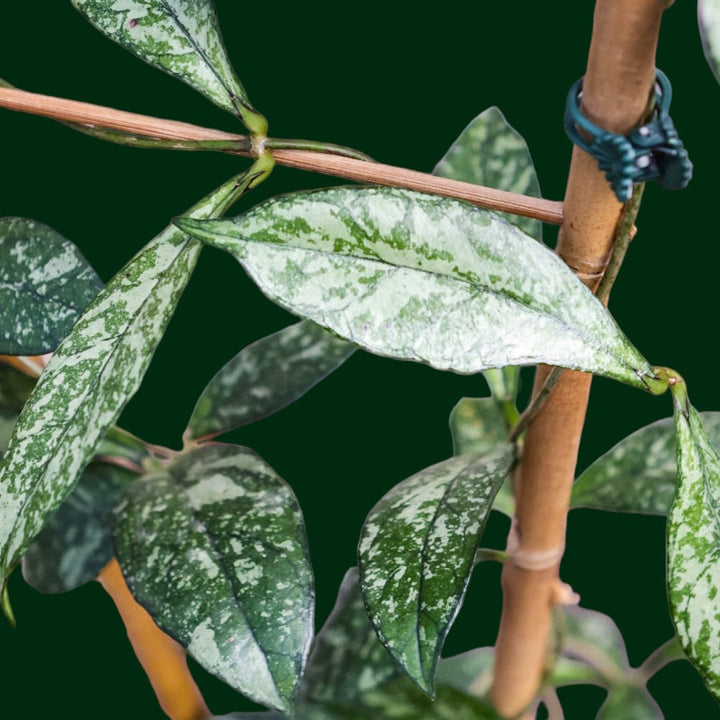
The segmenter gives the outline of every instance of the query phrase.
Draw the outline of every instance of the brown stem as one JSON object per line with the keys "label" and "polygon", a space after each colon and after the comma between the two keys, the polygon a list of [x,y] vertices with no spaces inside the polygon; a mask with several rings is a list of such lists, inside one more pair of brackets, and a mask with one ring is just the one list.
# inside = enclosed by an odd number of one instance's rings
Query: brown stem
{"label": "brown stem", "polygon": [[127,587],[117,562],[114,558],[100,573],[98,580],[114,601],[126,627],[131,644],[151,683],[162,708],[171,720],[205,720],[212,717],[188,669],[185,650],[157,627],[148,613],[134,600]]}
{"label": "brown stem", "polygon": [[[503,191],[378,163],[373,163],[333,154],[293,149],[272,149],[271,153],[278,164],[366,183],[405,188],[464,200],[486,208],[534,218],[557,225],[562,222],[562,203]],[[234,141],[247,144],[247,137],[177,121],[145,116],[77,101],[36,94],[12,88],[0,87],[0,107],[65,121],[170,141]],[[234,153],[246,156],[251,155],[247,150],[237,149]]]}
{"label": "brown stem", "polygon": [[[504,603],[496,650],[494,680],[490,695],[501,714],[513,718],[533,701],[545,672],[554,588],[565,541],[566,517],[592,376],[567,370],[546,403],[528,427],[517,485],[517,506],[512,542],[513,550],[503,568]],[[583,95],[583,110],[595,124],[623,135],[642,120],[654,80],[656,44],[665,0],[597,0]],[[609,258],[621,208],[595,160],[575,146],[572,157],[557,252],[590,288],[596,290]],[[550,369],[542,367],[536,372],[535,391],[540,390]]]}

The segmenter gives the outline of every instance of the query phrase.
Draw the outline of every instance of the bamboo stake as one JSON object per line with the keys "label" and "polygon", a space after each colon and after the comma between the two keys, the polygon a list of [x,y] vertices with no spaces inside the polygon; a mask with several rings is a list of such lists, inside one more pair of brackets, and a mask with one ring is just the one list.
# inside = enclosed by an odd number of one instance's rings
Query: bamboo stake
{"label": "bamboo stake", "polygon": [[[592,376],[567,370],[528,429],[518,478],[516,515],[508,545],[509,557],[503,568],[504,605],[496,648],[496,661],[491,696],[499,712],[510,719],[525,711],[536,695],[546,669],[551,618],[564,546],[567,513]],[[654,78],[655,55],[661,15],[668,3],[663,0],[597,0],[583,95],[583,111],[599,126],[624,135],[643,119]],[[576,147],[573,151],[564,206],[564,216],[557,252],[590,288],[596,290],[608,261],[621,207],[594,159]],[[550,369],[541,366],[536,374],[534,391],[539,392]]]}

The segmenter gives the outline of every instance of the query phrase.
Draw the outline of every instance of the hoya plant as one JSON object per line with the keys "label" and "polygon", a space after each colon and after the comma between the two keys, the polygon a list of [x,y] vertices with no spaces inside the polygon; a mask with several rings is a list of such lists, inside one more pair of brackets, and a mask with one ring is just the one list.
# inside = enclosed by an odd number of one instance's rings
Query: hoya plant
{"label": "hoya plant", "polygon": [[[33,16],[31,3],[3,9],[7,38],[2,57],[4,185],[0,226],[0,552],[4,707],[25,716],[305,719],[423,719],[719,717],[720,689],[720,407],[710,348],[715,269],[707,216],[719,148],[712,130],[720,97],[720,2],[669,8],[655,59],[663,1],[598,0],[596,7],[522,9],[443,7],[441,13],[390,18],[382,5],[341,19],[336,6],[278,11],[211,0],[68,0]],[[581,112],[608,135],[586,154],[561,132],[565,95],[586,67]],[[660,117],[665,137],[662,147],[629,169],[607,149]],[[680,135],[690,151],[697,177],[686,191],[668,194],[641,171],[652,161],[668,186],[667,158],[684,159]],[[673,80],[675,135],[666,112],[670,98],[656,64]],[[595,390],[580,446],[591,376]],[[691,167],[686,159],[675,175],[687,183]]]}

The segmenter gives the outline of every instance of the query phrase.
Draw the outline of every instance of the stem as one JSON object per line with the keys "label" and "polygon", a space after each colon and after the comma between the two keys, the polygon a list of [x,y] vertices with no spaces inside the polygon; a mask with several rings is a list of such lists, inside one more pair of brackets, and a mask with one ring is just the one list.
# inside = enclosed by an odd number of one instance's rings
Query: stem
{"label": "stem", "polygon": [[[329,153],[297,149],[276,149],[271,153],[278,164],[361,182],[404,188],[464,200],[482,207],[537,219],[559,225],[563,220],[562,203],[512,193],[396,167]],[[154,118],[86,103],[27,92],[16,89],[0,87],[0,107],[107,130],[119,131],[128,135],[171,141],[220,141],[243,144],[250,142],[247,137],[172,120]],[[250,156],[253,152],[239,149],[231,151],[235,154]],[[273,141],[266,139],[265,144],[269,148]]]}
{"label": "stem", "polygon": [[[560,561],[564,550],[566,518],[592,376],[566,370],[548,400],[528,426],[517,484],[517,507],[511,553],[503,568],[504,603],[496,649],[496,660],[491,698],[502,715],[512,718],[530,704],[537,693],[545,671],[546,651],[550,634],[554,584],[558,582]],[[583,96],[583,111],[596,125],[624,135],[643,119],[655,73],[655,54],[664,0],[597,0]],[[622,207],[594,159],[575,146],[572,157],[557,252],[591,289],[597,288],[608,262]],[[541,366],[536,373],[535,393],[539,393],[551,369]],[[546,559],[541,568],[534,560],[538,558]]]}
{"label": "stem", "polygon": [[650,655],[638,669],[638,673],[643,677],[646,682],[669,663],[679,660],[685,660],[686,656],[683,650],[678,637],[676,635],[659,647]]}
{"label": "stem", "polygon": [[320,153],[327,153],[355,159],[366,162],[375,162],[371,157],[359,151],[344,146],[316,141],[296,139],[286,139],[268,138],[265,142],[265,147],[270,150],[275,149],[290,149],[305,150]]}
{"label": "stem", "polygon": [[548,720],[564,720],[564,712],[556,691],[555,688],[546,688],[543,692],[541,698],[548,712]]}
{"label": "stem", "polygon": [[100,573],[98,580],[114,601],[126,627],[131,644],[153,687],[161,707],[171,720],[205,720],[212,717],[187,667],[186,654],[183,648],[158,628],[146,610],[135,601],[126,585],[118,563],[114,558]]}
{"label": "stem", "polygon": [[516,442],[532,420],[542,408],[549,398],[552,391],[559,381],[565,369],[560,367],[553,367],[545,379],[541,387],[534,395],[529,405],[523,412],[518,419],[509,436],[509,442]]}

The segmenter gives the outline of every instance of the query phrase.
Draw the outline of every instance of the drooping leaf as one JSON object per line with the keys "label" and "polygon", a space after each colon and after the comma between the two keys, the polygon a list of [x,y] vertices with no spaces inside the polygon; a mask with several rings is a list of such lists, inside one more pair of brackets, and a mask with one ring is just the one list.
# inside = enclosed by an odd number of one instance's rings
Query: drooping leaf
{"label": "drooping leaf", "polygon": [[645,389],[654,376],[651,368],[623,335],[605,309],[555,254],[494,214],[457,201],[392,188],[338,188],[275,198],[232,220],[204,222],[184,219],[175,222],[196,237],[235,254],[264,292],[286,308],[377,354],[427,363],[440,369],[469,373],[510,364],[546,363],[596,372]]}
{"label": "drooping leaf", "polygon": [[513,447],[507,445],[487,456],[455,457],[423,470],[389,491],[371,511],[362,530],[359,546],[359,554],[363,593],[370,617],[379,637],[402,668],[426,692],[431,693],[436,665],[446,636],[459,609],[474,565],[475,555],[494,497],[510,470],[514,457]]}
{"label": "drooping leaf", "polygon": [[668,518],[668,590],[671,614],[683,649],[702,676],[708,688],[716,698],[720,698],[720,514],[720,458],[703,427],[700,417],[688,401],[683,382],[672,385],[678,446],[678,486]]}
{"label": "drooping leaf", "polygon": [[[0,469],[0,586],[5,586],[8,576],[30,542],[40,531],[49,515],[69,494],[100,442],[138,387],[195,265],[202,246],[171,226],[154,239],[125,266],[96,298],[52,357],[23,411]],[[234,178],[189,211],[195,216],[207,216],[223,210],[227,202],[238,195],[238,178]]]}
{"label": "drooping leaf", "polygon": [[57,593],[66,592],[93,580],[113,556],[112,539],[113,511],[124,496],[126,490],[135,475],[127,470],[103,463],[92,463],[86,470],[72,493],[50,518],[41,532],[30,545],[22,561],[23,576],[28,584],[43,593]]}
{"label": "drooping leaf", "polygon": [[183,454],[162,473],[150,475],[132,484],[125,505],[119,509],[116,530],[116,554],[130,589],[163,629],[182,643],[204,668],[250,698],[284,712],[289,710],[313,635],[314,590],[305,530],[299,506],[291,490],[266,462],[245,447],[212,443]]}
{"label": "drooping leaf", "polygon": [[356,347],[310,322],[305,321],[291,326],[262,339],[245,348],[219,371],[204,390],[196,405],[188,426],[189,438],[211,437],[263,418],[285,407],[300,397],[338,367],[355,351]]}
{"label": "drooping leaf", "polygon": [[23,218],[0,218],[0,355],[37,355],[53,351],[69,331],[77,318],[102,288],[100,279],[74,244],[43,223]]}
{"label": "drooping leaf", "polygon": [[239,117],[251,131],[265,134],[267,127],[265,120],[251,105],[246,93],[229,61],[221,36],[212,0],[72,0],[72,4],[100,31],[148,63],[178,78],[200,92],[217,105]]}
{"label": "drooping leaf", "polygon": [[36,380],[9,366],[0,362],[0,412],[9,415],[18,415],[22,410],[25,404],[36,384]]}
{"label": "drooping leaf", "polygon": [[698,18],[701,38],[706,58],[716,79],[720,82],[720,2],[717,0],[699,0],[698,5]]}
{"label": "drooping leaf", "polygon": [[[621,441],[587,468],[576,481],[572,491],[571,506],[618,512],[628,512],[646,514],[667,515],[674,497],[677,480],[676,442],[673,418],[667,418],[643,427]],[[700,417],[713,446],[720,447],[720,412],[702,412]]]}
{"label": "drooping leaf", "polygon": [[646,688],[630,685],[615,687],[610,691],[599,711],[596,720],[664,720],[665,717],[661,709]]}

